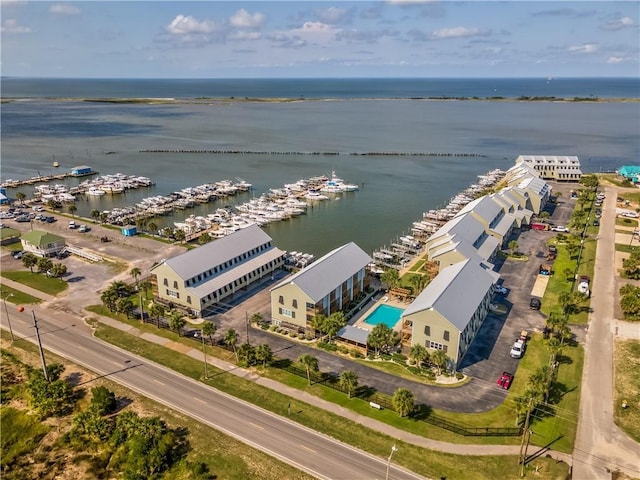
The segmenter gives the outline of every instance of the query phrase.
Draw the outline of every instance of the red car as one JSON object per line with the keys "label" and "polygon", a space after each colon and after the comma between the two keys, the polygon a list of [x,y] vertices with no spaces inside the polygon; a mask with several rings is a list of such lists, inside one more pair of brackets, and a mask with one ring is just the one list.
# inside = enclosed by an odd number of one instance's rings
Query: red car
{"label": "red car", "polygon": [[511,373],[507,372],[503,372],[497,382],[498,386],[506,390],[509,389],[513,379],[513,375]]}

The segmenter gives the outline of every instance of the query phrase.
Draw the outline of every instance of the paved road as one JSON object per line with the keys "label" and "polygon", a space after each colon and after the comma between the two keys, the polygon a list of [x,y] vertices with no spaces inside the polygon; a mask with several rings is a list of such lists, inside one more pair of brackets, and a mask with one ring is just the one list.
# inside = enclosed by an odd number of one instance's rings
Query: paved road
{"label": "paved road", "polygon": [[[384,479],[388,460],[378,458],[337,441],[245,402],[208,387],[165,368],[100,341],[92,337],[89,328],[80,322],[70,325],[67,314],[50,309],[35,308],[44,347],[49,350],[135,391],[168,406],[221,431],[321,479]],[[11,316],[13,330],[20,336],[33,340],[32,316],[26,311]],[[418,479],[423,477],[391,465],[389,479]]]}
{"label": "paved road", "polygon": [[574,460],[573,479],[587,480],[611,479],[610,471],[621,470],[634,478],[640,477],[640,445],[632,440],[613,423],[613,330],[616,324],[613,320],[615,293],[615,269],[613,268],[615,251],[615,226],[616,190],[612,188],[605,188],[606,197],[603,207],[592,290],[591,308],[592,308],[586,341],[585,359],[577,436],[573,456]]}

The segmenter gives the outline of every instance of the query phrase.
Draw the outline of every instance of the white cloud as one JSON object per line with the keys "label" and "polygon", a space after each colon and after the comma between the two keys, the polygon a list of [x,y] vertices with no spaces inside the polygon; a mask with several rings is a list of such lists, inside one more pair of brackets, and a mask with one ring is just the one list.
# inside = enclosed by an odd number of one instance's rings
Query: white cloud
{"label": "white cloud", "polygon": [[199,21],[191,16],[186,16],[179,14],[174,19],[166,28],[169,33],[179,35],[187,35],[197,33],[209,33],[215,30],[216,27],[214,23],[209,21]]}
{"label": "white cloud", "polygon": [[66,4],[53,4],[49,10],[50,13],[64,15],[75,15],[80,14],[80,9],[72,5]]}
{"label": "white cloud", "polygon": [[295,34],[302,35],[318,35],[316,34],[325,35],[327,34],[332,35],[339,31],[332,26],[321,22],[305,22],[301,28],[296,29],[292,30]]}
{"label": "white cloud", "polygon": [[346,9],[334,7],[332,7],[325,9],[318,9],[314,10],[315,15],[319,18],[322,22],[330,24],[336,24],[342,22],[346,17],[350,16],[349,12]]}
{"label": "white cloud", "polygon": [[481,35],[486,35],[488,33],[478,28],[470,28],[459,26],[460,27],[447,28],[436,30],[431,33],[432,38],[442,39],[453,38],[471,37]]}
{"label": "white cloud", "polygon": [[251,31],[236,31],[229,34],[227,38],[230,40],[246,41],[259,40],[262,36],[261,32]]}
{"label": "white cloud", "polygon": [[19,26],[16,19],[12,19],[5,20],[0,28],[0,32],[10,34],[15,34],[30,33],[31,29],[29,27]]}
{"label": "white cloud", "polygon": [[583,54],[589,54],[596,53],[598,50],[598,46],[594,44],[583,44],[585,45],[573,46],[569,47],[568,50],[570,53]]}
{"label": "white cloud", "polygon": [[607,59],[606,63],[609,64],[618,64],[630,61],[632,59],[628,57],[614,56],[612,56]]}
{"label": "white cloud", "polygon": [[612,20],[606,23],[603,27],[603,29],[608,30],[619,30],[625,28],[634,27],[636,25],[633,19],[629,17],[623,17],[618,19]]}
{"label": "white cloud", "polygon": [[439,0],[387,0],[386,3],[400,5],[422,4],[429,3],[434,3],[438,1]]}
{"label": "white cloud", "polygon": [[263,14],[258,12],[251,14],[245,9],[240,9],[231,17],[229,21],[231,26],[235,27],[244,28],[258,28],[262,26],[266,20],[266,16]]}

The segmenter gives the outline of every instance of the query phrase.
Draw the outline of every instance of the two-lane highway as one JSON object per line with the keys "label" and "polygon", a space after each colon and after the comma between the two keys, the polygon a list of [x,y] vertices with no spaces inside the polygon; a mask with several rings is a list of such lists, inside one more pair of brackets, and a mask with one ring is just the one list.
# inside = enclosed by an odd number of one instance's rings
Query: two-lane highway
{"label": "two-lane highway", "polygon": [[[166,368],[101,341],[91,336],[90,329],[79,321],[73,327],[74,319],[64,313],[35,308],[44,348],[125,386],[143,395],[155,400],[265,452],[318,478],[351,480],[360,479],[384,479],[386,475],[387,461],[354,448],[248,403],[178,374]],[[31,312],[27,310],[21,314],[12,314],[10,320],[15,333],[30,340],[35,341]],[[424,478],[413,473],[391,465],[388,479],[399,480]],[[2,328],[7,328],[6,319],[2,316]]]}

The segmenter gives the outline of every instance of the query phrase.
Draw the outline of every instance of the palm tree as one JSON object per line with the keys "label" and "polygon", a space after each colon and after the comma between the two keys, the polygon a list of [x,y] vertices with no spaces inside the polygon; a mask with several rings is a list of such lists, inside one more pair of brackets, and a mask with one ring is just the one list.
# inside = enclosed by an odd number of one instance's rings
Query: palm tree
{"label": "palm tree", "polygon": [[133,267],[130,271],[130,275],[134,278],[134,282],[136,283],[136,286],[138,286],[138,278],[141,274],[141,270],[137,267]]}
{"label": "palm tree", "polygon": [[411,391],[407,389],[403,388],[398,388],[394,393],[392,401],[393,405],[395,409],[401,417],[408,415],[413,410],[414,406],[414,397]]}
{"label": "palm tree", "polygon": [[33,273],[33,267],[36,266],[36,265],[38,261],[38,257],[29,251],[28,253],[24,254],[22,258],[22,262],[25,267],[30,269],[31,273]]}
{"label": "palm tree", "polygon": [[422,363],[430,356],[427,350],[423,345],[419,344],[415,344],[411,346],[410,352],[410,356],[416,364],[417,368],[421,368]]}
{"label": "palm tree", "polygon": [[236,357],[236,361],[239,361],[238,355],[236,347],[238,340],[238,336],[236,330],[232,328],[225,333],[223,341],[227,345],[232,348],[234,353]]}
{"label": "palm tree", "polygon": [[19,202],[20,201],[21,206],[24,206],[24,201],[27,195],[22,192],[17,192],[16,194],[16,198]]}
{"label": "palm tree", "polygon": [[175,311],[170,314],[169,321],[169,327],[173,330],[177,332],[179,336],[182,328],[187,323],[183,317],[183,313]]}
{"label": "palm tree", "polygon": [[130,297],[125,297],[123,298],[119,298],[116,302],[116,308],[115,308],[118,313],[122,313],[126,314],[127,318],[129,318],[134,308],[134,304]]}
{"label": "palm tree", "polygon": [[266,344],[261,344],[257,346],[255,354],[257,360],[263,363],[264,367],[273,360],[273,354],[270,345],[265,343]]}
{"label": "palm tree", "polygon": [[309,326],[314,330],[314,337],[318,331],[322,333],[324,328],[326,318],[324,314],[320,313],[318,313],[313,316],[309,322]]}
{"label": "palm tree", "polygon": [[100,217],[100,211],[96,209],[92,209],[90,213],[90,215],[93,219],[95,224],[96,223]]}
{"label": "palm tree", "polygon": [[309,354],[303,354],[296,360],[305,368],[307,375],[309,387],[311,385],[311,381],[310,377],[311,371],[318,372],[318,362],[317,358]]}
{"label": "palm tree", "polygon": [[145,299],[147,298],[147,294],[148,290],[152,288],[152,285],[150,281],[148,280],[144,280],[139,282],[139,288],[144,294]]}
{"label": "palm tree", "polygon": [[512,256],[518,248],[519,246],[518,242],[514,240],[511,240],[508,244],[508,247],[510,250]]}
{"label": "palm tree", "polygon": [[38,259],[36,264],[39,272],[45,272],[51,269],[53,265],[53,262],[48,258],[43,257]]}
{"label": "palm tree", "polygon": [[185,240],[186,236],[185,232],[184,231],[180,229],[176,229],[175,231],[174,229],[174,236],[177,241],[181,243]]}
{"label": "palm tree", "polygon": [[100,222],[103,224],[107,222],[108,218],[108,213],[104,212],[101,212],[99,215]]}
{"label": "palm tree", "polygon": [[205,335],[209,337],[209,342],[213,345],[212,338],[215,333],[217,329],[214,323],[209,321],[205,321],[202,325],[202,335]]}
{"label": "palm tree", "polygon": [[342,388],[346,390],[348,394],[348,398],[351,398],[353,391],[357,388],[358,384],[358,376],[355,372],[346,370],[341,373],[339,382]]}
{"label": "palm tree", "polygon": [[392,268],[388,268],[381,276],[381,281],[388,286],[387,287],[391,289],[396,287],[400,284],[399,278],[399,274],[398,270]]}
{"label": "palm tree", "polygon": [[247,366],[249,366],[254,363],[255,359],[255,355],[256,351],[254,346],[249,343],[243,343],[238,349],[238,356],[239,360]]}
{"label": "palm tree", "polygon": [[73,218],[75,218],[75,214],[77,211],[77,207],[75,204],[71,204],[68,206],[68,210],[70,214],[71,213]]}
{"label": "palm tree", "polygon": [[155,236],[158,232],[159,229],[158,228],[157,224],[153,222],[149,222],[147,226],[148,231],[153,235]]}
{"label": "palm tree", "polygon": [[324,329],[327,334],[329,338],[329,342],[331,342],[332,337],[338,333],[338,331],[346,325],[347,321],[345,316],[343,312],[339,311],[333,313],[325,319],[324,325]]}
{"label": "palm tree", "polygon": [[446,353],[442,350],[435,350],[430,356],[431,361],[435,364],[438,369],[439,376],[442,372],[442,369],[446,367],[448,360]]}
{"label": "palm tree", "polygon": [[426,275],[419,274],[415,274],[409,278],[412,285],[413,291],[413,295],[416,296],[425,288],[427,284],[429,279]]}
{"label": "palm tree", "polygon": [[116,303],[119,298],[116,292],[110,288],[107,288],[101,295],[101,300],[106,307],[112,312],[116,310]]}
{"label": "palm tree", "polygon": [[159,327],[159,321],[161,316],[164,316],[165,312],[165,309],[163,305],[157,303],[153,303],[149,313],[151,316],[156,318],[157,324],[158,329]]}

